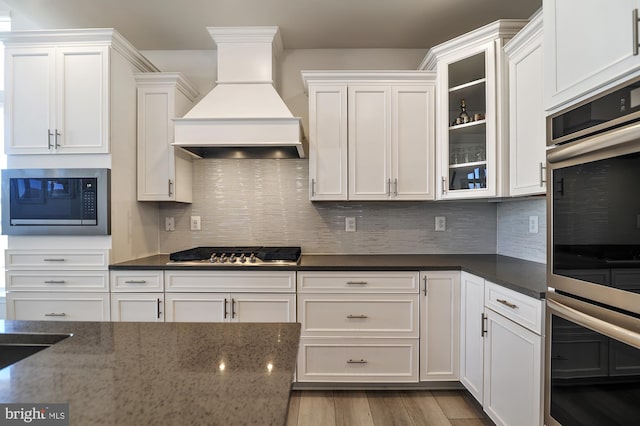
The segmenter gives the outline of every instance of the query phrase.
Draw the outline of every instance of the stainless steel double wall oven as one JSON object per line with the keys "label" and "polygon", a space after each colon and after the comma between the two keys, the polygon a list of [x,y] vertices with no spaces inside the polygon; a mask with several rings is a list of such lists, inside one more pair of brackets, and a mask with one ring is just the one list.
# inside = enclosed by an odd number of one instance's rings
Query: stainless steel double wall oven
{"label": "stainless steel double wall oven", "polygon": [[546,327],[545,400],[545,425],[616,425],[637,424],[640,418],[640,81],[632,81],[548,118],[547,131],[549,149],[547,154],[548,202],[548,285],[555,290],[547,294]]}

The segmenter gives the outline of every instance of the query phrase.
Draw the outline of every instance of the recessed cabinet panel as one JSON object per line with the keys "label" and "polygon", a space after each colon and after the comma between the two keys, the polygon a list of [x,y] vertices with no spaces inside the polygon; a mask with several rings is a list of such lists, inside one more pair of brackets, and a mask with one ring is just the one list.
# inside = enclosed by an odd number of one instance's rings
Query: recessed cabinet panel
{"label": "recessed cabinet panel", "polygon": [[401,87],[392,88],[393,117],[392,122],[392,176],[393,180],[392,197],[399,200],[404,199],[414,200],[421,199],[434,199],[433,180],[435,166],[434,162],[429,160],[434,158],[435,124],[435,91],[433,86]]}
{"label": "recessed cabinet panel", "polygon": [[48,132],[53,126],[52,120],[54,105],[54,77],[55,61],[54,48],[33,48],[29,49],[6,49],[6,80],[11,83],[6,85],[6,111],[7,120],[5,124],[5,153],[18,152],[36,154],[49,152],[49,139]]}
{"label": "recessed cabinet panel", "polygon": [[97,48],[93,50],[85,48],[70,48],[58,49],[58,58],[57,62],[58,72],[56,129],[61,133],[60,140],[65,152],[108,152],[108,145],[104,141],[108,140],[109,113],[107,52],[107,48]]}
{"label": "recessed cabinet panel", "polygon": [[390,147],[391,131],[389,126],[391,110],[391,92],[389,87],[369,86],[350,86],[348,90],[349,126],[349,199],[355,200],[360,199],[370,200],[375,199],[387,200],[391,190],[391,179],[389,171]]}
{"label": "recessed cabinet panel", "polygon": [[633,21],[633,10],[639,7],[638,0],[544,0],[545,46],[545,108],[550,110],[568,106],[572,102],[587,96],[592,96],[597,90],[626,76],[636,73],[640,67],[640,57],[634,50],[634,44],[638,43],[637,35],[638,23]]}
{"label": "recessed cabinet panel", "polygon": [[310,145],[309,171],[310,177],[310,200],[346,200],[348,196],[347,191],[347,92],[346,85],[339,86],[321,86],[309,88],[310,116],[310,139],[314,141]]}

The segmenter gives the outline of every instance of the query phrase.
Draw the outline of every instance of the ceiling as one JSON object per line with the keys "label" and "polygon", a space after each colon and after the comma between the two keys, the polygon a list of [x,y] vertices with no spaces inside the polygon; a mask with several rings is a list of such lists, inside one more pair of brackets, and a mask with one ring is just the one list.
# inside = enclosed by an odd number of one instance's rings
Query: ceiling
{"label": "ceiling", "polygon": [[0,5],[12,11],[13,29],[115,28],[140,50],[190,50],[213,49],[213,42],[206,30],[206,26],[279,26],[285,49],[329,48],[428,48],[500,18],[529,18],[542,4],[542,0],[225,0],[0,0]]}

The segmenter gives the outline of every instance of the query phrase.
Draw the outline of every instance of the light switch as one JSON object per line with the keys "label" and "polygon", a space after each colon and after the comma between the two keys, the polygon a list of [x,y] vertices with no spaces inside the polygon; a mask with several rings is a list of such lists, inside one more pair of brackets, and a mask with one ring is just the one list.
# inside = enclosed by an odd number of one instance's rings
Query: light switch
{"label": "light switch", "polygon": [[165,231],[169,232],[174,231],[175,231],[175,218],[173,217],[165,217]]}
{"label": "light switch", "polygon": [[199,216],[191,216],[190,219],[190,225],[191,223],[190,229],[194,231],[201,230],[201,217]]}

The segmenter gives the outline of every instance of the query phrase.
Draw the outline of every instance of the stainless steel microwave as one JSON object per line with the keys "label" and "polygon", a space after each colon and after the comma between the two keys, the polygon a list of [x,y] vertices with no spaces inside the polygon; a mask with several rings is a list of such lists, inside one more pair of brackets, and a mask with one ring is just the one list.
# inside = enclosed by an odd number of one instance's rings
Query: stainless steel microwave
{"label": "stainless steel microwave", "polygon": [[7,235],[110,235],[110,169],[8,169],[2,171],[2,234]]}

